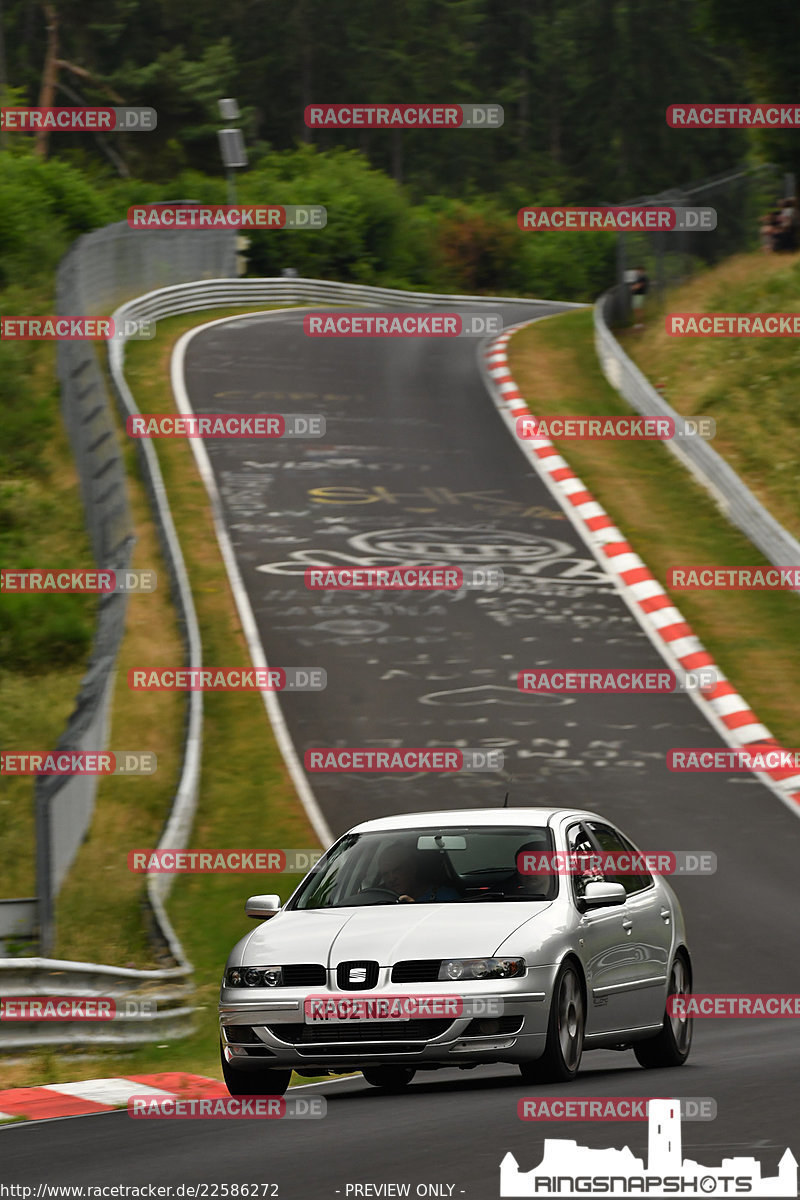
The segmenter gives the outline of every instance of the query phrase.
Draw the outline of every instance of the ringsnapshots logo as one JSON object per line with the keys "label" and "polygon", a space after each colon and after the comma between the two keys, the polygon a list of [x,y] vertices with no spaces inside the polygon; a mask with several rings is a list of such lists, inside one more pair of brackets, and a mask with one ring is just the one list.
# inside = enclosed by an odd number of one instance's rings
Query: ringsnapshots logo
{"label": "ringsnapshots logo", "polygon": [[128,208],[127,225],[133,229],[174,229],[178,228],[198,230],[229,229],[253,231],[262,230],[319,230],[327,225],[327,209],[321,205],[215,205],[207,206],[191,204],[150,204]]}
{"label": "ringsnapshots logo", "polygon": [[516,436],[522,440],[556,439],[579,440],[668,440],[691,437],[714,438],[717,424],[713,418],[705,417],[698,418],[614,415],[587,417],[557,415],[546,417],[538,417],[531,414],[516,418]]}
{"label": "ringsnapshots logo", "polygon": [[529,876],[631,876],[644,874],[661,875],[709,875],[717,872],[717,855],[710,851],[642,851],[636,850],[614,851],[538,851],[524,850],[517,855],[516,862],[518,874]]}
{"label": "ringsnapshots logo", "polygon": [[11,132],[37,132],[41,131],[62,132],[150,132],[157,128],[157,111],[152,107],[108,106],[104,107],[8,107],[0,109],[0,130]]}
{"label": "ringsnapshots logo", "polygon": [[400,1021],[448,1018],[452,1020],[471,1017],[496,1018],[503,1015],[504,1003],[502,997],[476,997],[445,994],[407,995],[341,995],[321,994],[307,996],[303,1002],[304,1022],[308,1024],[331,1022],[339,1023],[343,1022]]}
{"label": "ringsnapshots logo", "polygon": [[320,667],[286,667],[277,668],[131,668],[128,672],[128,688],[137,691],[269,691],[301,692],[326,690],[327,685],[327,671]]}
{"label": "ringsnapshots logo", "polygon": [[135,873],[182,874],[230,873],[236,874],[257,873],[281,873],[298,874],[307,872],[319,861],[323,852],[315,849],[289,850],[219,848],[215,849],[135,849],[128,852],[127,859],[128,870]]}
{"label": "ringsnapshots logo", "polygon": [[693,671],[685,671],[680,674],[668,669],[607,669],[547,668],[520,670],[517,676],[517,685],[520,691],[538,694],[668,694],[687,691],[705,693],[715,690],[721,680],[716,668],[704,667]]}
{"label": "ringsnapshots logo", "polygon": [[363,337],[478,337],[495,336],[503,332],[502,314],[423,312],[343,313],[338,311],[306,315],[303,321],[304,333],[310,337],[340,337],[344,338]]}
{"label": "ringsnapshots logo", "polygon": [[27,1022],[68,1021],[72,1022],[105,1021],[140,1018],[147,1019],[155,1017],[157,1010],[156,1002],[152,1000],[122,999],[109,996],[79,997],[75,996],[44,995],[36,997],[31,996],[7,997],[0,998],[0,1021],[12,1022]]}
{"label": "ringsnapshots logo", "polygon": [[664,232],[671,231],[711,231],[717,228],[717,212],[711,207],[675,206],[594,206],[590,207],[568,206],[530,206],[518,209],[517,224],[521,231],[556,231],[560,232],[613,231],[625,232],[638,231]]}
{"label": "ringsnapshots logo", "polygon": [[99,340],[150,340],[156,336],[156,320],[141,318],[130,318],[120,321],[105,316],[72,316],[56,315],[24,316],[0,316],[0,340],[88,341]]}
{"label": "ringsnapshots logo", "polygon": [[358,748],[347,747],[343,748],[309,748],[304,755],[304,766],[308,772],[357,773],[393,772],[398,773],[480,771],[499,771],[503,769],[504,757],[502,751],[471,748]]}
{"label": "ringsnapshots logo", "polygon": [[287,438],[322,438],[326,432],[326,420],[324,416],[313,414],[226,414],[222,413],[182,415],[163,413],[128,416],[126,420],[126,433],[133,438]]}
{"label": "ringsnapshots logo", "polygon": [[665,330],[670,337],[736,337],[740,338],[769,337],[775,338],[800,337],[800,313],[770,313],[762,312],[740,313],[712,313],[685,312],[668,314],[665,318]]}
{"label": "ringsnapshots logo", "polygon": [[681,1102],[679,1098],[661,1099],[652,1098],[648,1107],[648,1161],[635,1157],[627,1146],[621,1149],[583,1147],[569,1139],[545,1139],[540,1165],[522,1172],[514,1155],[508,1151],[500,1164],[500,1196],[549,1198],[582,1195],[669,1197],[683,1196],[696,1198],[703,1195],[744,1195],[775,1198],[797,1196],[797,1160],[788,1147],[780,1158],[777,1176],[763,1177],[760,1162],[753,1156],[724,1158],[720,1166],[706,1167],[694,1160],[683,1158],[681,1124]]}
{"label": "ringsnapshots logo", "polygon": [[377,591],[458,591],[462,589],[483,589],[491,591],[501,589],[504,583],[503,570],[497,567],[456,567],[441,565],[406,565],[408,566],[321,567],[307,568],[304,573],[305,588],[312,590]]}
{"label": "ringsnapshots logo", "polygon": [[800,566],[775,566],[771,567],[755,566],[723,567],[705,566],[682,566],[669,569],[667,573],[667,586],[673,590],[740,590],[744,591],[765,590],[800,590]]}
{"label": "ringsnapshots logo", "polygon": [[200,1120],[217,1119],[320,1119],[326,1115],[327,1103],[324,1096],[304,1097],[257,1095],[242,1097],[221,1096],[212,1098],[200,1098],[156,1097],[151,1094],[133,1095],[128,1099],[127,1110],[129,1117],[139,1119],[196,1119]]}
{"label": "ringsnapshots logo", "polygon": [[0,775],[23,776],[55,775],[59,776],[150,775],[157,771],[157,755],[151,751],[108,751],[100,752],[63,750],[59,751],[7,751],[0,753]]}
{"label": "ringsnapshots logo", "polygon": [[132,569],[121,571],[101,569],[97,570],[49,569],[39,569],[34,570],[0,569],[0,593],[84,593],[99,594],[122,593],[147,593],[155,591],[157,586],[157,574],[154,570]]}
{"label": "ringsnapshots logo", "polygon": [[[519,1119],[527,1121],[649,1121],[651,1102],[658,1097],[557,1097],[553,1098],[523,1097],[517,1103],[517,1114]],[[686,1121],[712,1121],[716,1119],[718,1110],[716,1099],[709,1097],[684,1097],[679,1100],[681,1120]]]}
{"label": "ringsnapshots logo", "polygon": [[312,104],[305,107],[304,120],[307,127],[317,129],[333,128],[349,129],[498,129],[504,124],[504,108],[498,103],[477,103],[469,104],[383,103]]}

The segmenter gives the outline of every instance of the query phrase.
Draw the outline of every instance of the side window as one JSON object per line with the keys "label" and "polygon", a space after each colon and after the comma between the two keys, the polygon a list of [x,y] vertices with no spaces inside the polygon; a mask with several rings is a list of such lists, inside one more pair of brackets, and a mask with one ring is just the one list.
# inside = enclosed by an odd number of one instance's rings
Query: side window
{"label": "side window", "polygon": [[[569,853],[588,854],[596,854],[596,848],[592,843],[586,832],[585,828],[578,822],[567,830],[567,846]],[[599,879],[600,875],[587,873],[575,874],[571,876],[574,899],[579,899],[583,897],[586,882]]]}
{"label": "side window", "polygon": [[[603,851],[614,853],[624,853],[635,852],[634,848],[630,842],[610,826],[592,821],[585,822]],[[639,891],[653,883],[652,877],[647,872],[638,874],[621,874],[617,875],[605,874],[606,882],[617,882],[623,885],[627,894]]]}
{"label": "side window", "polygon": [[[653,877],[644,869],[640,874],[630,877],[639,880],[638,886],[632,890],[640,890],[653,884]],[[636,853],[635,848],[629,840],[619,833],[618,835],[626,850]]]}

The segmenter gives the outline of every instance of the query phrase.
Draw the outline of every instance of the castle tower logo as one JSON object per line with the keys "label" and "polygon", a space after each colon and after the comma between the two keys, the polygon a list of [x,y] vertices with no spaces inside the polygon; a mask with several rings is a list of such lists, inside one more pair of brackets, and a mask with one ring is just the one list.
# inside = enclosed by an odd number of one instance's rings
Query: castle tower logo
{"label": "castle tower logo", "polygon": [[649,1104],[648,1149],[647,1165],[628,1149],[594,1149],[579,1146],[575,1140],[545,1139],[542,1163],[538,1167],[522,1173],[514,1156],[507,1152],[500,1166],[500,1197],[563,1197],[598,1194],[607,1196],[690,1197],[715,1196],[798,1197],[798,1162],[788,1147],[780,1160],[777,1176],[762,1178],[760,1162],[753,1157],[725,1158],[720,1167],[705,1167],[692,1160],[682,1158],[680,1104],[677,1099],[652,1099]]}

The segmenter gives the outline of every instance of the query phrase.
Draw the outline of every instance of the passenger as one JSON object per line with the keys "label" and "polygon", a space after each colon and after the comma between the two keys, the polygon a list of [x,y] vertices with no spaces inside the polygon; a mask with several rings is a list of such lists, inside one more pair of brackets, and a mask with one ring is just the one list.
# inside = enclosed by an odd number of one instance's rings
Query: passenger
{"label": "passenger", "polygon": [[508,895],[536,899],[550,898],[554,889],[554,876],[549,873],[530,873],[520,869],[523,864],[519,861],[523,854],[550,854],[549,850],[544,848],[537,842],[528,842],[519,847],[516,853],[515,860],[517,875],[507,892]]}

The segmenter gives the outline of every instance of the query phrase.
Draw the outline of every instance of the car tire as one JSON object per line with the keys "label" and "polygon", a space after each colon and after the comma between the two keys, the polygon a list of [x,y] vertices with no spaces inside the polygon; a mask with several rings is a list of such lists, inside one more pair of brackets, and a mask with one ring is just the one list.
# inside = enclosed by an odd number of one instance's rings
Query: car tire
{"label": "car tire", "polygon": [[281,1096],[285,1094],[289,1086],[292,1073],[291,1069],[283,1070],[265,1068],[245,1070],[239,1070],[226,1061],[222,1045],[220,1045],[220,1052],[224,1081],[230,1095],[234,1097],[261,1096]]}
{"label": "car tire", "polygon": [[384,1091],[394,1093],[402,1092],[414,1078],[416,1071],[411,1067],[397,1066],[379,1066],[362,1069],[362,1075],[369,1084]]}
{"label": "car tire", "polygon": [[554,987],[548,1022],[547,1038],[544,1054],[538,1059],[518,1064],[524,1083],[558,1083],[570,1081],[577,1075],[583,1050],[586,1016],[584,993],[581,979],[575,965],[568,961],[559,971]]}
{"label": "car tire", "polygon": [[[633,1047],[635,1056],[642,1067],[649,1069],[681,1066],[688,1058],[691,1048],[693,1025],[693,1018],[672,1016],[665,1010],[662,1028],[654,1037],[635,1043]],[[667,995],[692,995],[691,969],[687,958],[679,952],[673,963]]]}

